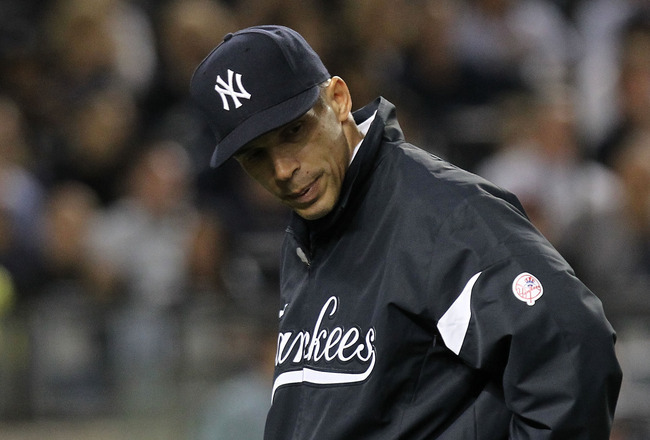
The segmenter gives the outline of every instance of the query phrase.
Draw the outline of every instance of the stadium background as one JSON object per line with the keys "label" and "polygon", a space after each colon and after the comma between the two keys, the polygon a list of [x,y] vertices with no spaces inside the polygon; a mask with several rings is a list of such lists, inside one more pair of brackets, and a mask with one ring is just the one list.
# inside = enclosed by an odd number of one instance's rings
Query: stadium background
{"label": "stadium background", "polygon": [[406,135],[414,143],[509,188],[521,198],[534,222],[575,266],[579,276],[600,296],[619,335],[618,351],[626,374],[612,439],[650,439],[650,36],[649,1],[631,0],[1,0],[0,5],[0,438],[9,439],[248,439],[258,438],[268,404],[276,309],[277,257],[287,212],[258,189],[232,163],[217,172],[206,168],[214,143],[204,120],[188,100],[188,83],[194,67],[229,32],[252,24],[285,24],[300,31],[323,58],[330,71],[349,82],[356,109],[381,94],[396,104]]}

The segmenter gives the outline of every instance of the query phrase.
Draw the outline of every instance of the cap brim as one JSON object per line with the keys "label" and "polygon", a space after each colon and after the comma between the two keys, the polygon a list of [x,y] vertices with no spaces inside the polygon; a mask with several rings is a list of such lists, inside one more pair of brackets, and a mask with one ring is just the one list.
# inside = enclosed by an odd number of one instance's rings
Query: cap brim
{"label": "cap brim", "polygon": [[317,100],[320,93],[320,87],[316,85],[309,89],[277,105],[266,109],[251,116],[244,121],[227,136],[218,143],[211,159],[210,164],[212,168],[218,168],[231,157],[241,148],[249,142],[260,136],[286,124],[298,118],[311,109]]}

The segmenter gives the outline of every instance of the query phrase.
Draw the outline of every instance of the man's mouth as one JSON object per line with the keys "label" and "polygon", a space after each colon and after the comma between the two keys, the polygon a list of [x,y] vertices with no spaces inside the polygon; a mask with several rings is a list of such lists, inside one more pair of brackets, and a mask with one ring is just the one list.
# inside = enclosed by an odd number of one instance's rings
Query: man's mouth
{"label": "man's mouth", "polygon": [[304,204],[311,203],[316,196],[318,183],[318,178],[313,181],[303,188],[297,191],[291,193],[286,196],[286,199],[295,204]]}
{"label": "man's mouth", "polygon": [[288,198],[297,199],[305,195],[310,190],[311,186],[312,185],[308,185],[304,190],[290,194]]}

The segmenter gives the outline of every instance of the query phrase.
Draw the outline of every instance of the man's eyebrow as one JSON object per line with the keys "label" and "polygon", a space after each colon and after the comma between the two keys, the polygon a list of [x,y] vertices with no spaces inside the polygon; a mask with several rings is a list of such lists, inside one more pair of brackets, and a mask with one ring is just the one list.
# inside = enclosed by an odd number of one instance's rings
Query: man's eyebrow
{"label": "man's eyebrow", "polygon": [[241,157],[253,150],[262,146],[258,144],[258,138],[255,139],[243,145],[233,156],[236,158]]}
{"label": "man's eyebrow", "polygon": [[263,139],[270,135],[271,133],[278,132],[285,127],[286,123],[285,125],[279,127],[262,134],[250,141],[240,148],[240,149],[237,153],[238,155],[257,148],[262,148],[264,147],[263,143]]}
{"label": "man's eyebrow", "polygon": [[307,118],[311,110],[311,109],[296,118],[281,126],[276,130],[280,131],[288,127],[297,122],[299,122]]}
{"label": "man's eyebrow", "polygon": [[261,140],[266,137],[272,133],[279,133],[283,130],[289,127],[293,124],[303,121],[309,117],[309,113],[314,108],[310,108],[308,111],[294,119],[282,125],[263,134],[252,140],[243,146],[235,153],[234,157],[240,156],[248,152],[257,148],[264,148],[263,142]]}
{"label": "man's eyebrow", "polygon": [[237,151],[234,155],[235,158],[240,157],[241,157],[258,148],[262,148],[263,147],[257,144],[258,143],[253,143],[253,141],[251,141],[251,142],[246,144]]}

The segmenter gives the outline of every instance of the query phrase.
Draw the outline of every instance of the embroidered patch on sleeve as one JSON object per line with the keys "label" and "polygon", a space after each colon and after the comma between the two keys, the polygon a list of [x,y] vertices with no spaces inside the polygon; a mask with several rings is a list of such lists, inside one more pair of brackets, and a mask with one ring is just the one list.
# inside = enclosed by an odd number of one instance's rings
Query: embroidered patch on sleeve
{"label": "embroidered patch on sleeve", "polygon": [[521,301],[525,302],[530,306],[534,305],[537,300],[543,295],[543,288],[541,282],[534,276],[529,273],[523,272],[514,279],[512,286],[512,290],[515,297]]}

